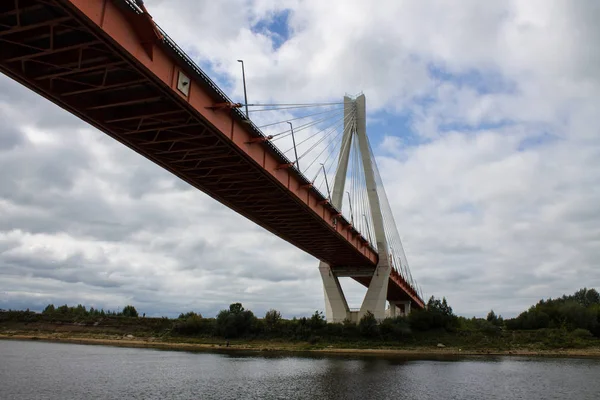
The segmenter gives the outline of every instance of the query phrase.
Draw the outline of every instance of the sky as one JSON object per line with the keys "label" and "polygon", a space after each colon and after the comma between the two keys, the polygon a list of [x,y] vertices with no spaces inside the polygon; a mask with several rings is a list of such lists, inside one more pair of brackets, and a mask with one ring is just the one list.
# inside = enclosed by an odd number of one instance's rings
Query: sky
{"label": "sky", "polygon": [[[375,8],[366,1],[186,0],[145,0],[145,5],[156,21],[235,101],[244,99],[238,58],[245,61],[249,102],[312,102],[341,101],[345,93],[364,93],[367,99],[367,129],[412,272],[427,296],[446,297],[457,315],[485,316],[490,309],[509,318],[541,299],[571,293],[582,287],[600,287],[600,109],[600,3],[593,0],[470,1],[380,1]],[[248,221],[93,128],[6,77],[0,76],[0,219],[0,308],[42,309],[48,303],[118,309],[129,303],[148,315],[171,316],[193,310],[209,317],[237,301],[260,316],[273,307],[287,317],[308,315],[325,308],[317,260]],[[345,280],[351,307],[358,307],[365,290]]]}

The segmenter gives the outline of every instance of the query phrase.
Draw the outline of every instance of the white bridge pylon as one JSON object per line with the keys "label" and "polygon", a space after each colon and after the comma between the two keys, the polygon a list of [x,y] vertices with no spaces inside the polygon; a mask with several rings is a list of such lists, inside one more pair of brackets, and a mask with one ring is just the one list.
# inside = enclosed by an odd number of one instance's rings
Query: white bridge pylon
{"label": "white bridge pylon", "polygon": [[[379,260],[375,270],[367,267],[363,270],[357,269],[332,268],[326,262],[320,262],[319,269],[323,281],[326,309],[326,317],[328,322],[341,322],[349,320],[357,323],[369,311],[374,314],[376,319],[381,320],[388,316],[401,315],[400,304],[390,304],[390,309],[386,311],[386,304],[389,278],[392,270],[392,266],[388,252],[388,242],[385,229],[380,197],[378,193],[374,168],[374,162],[366,133],[366,104],[364,95],[359,95],[356,99],[344,96],[344,125],[338,167],[335,175],[331,201],[333,206],[341,211],[350,155],[353,141],[357,141],[366,188],[368,204],[370,211],[377,250],[379,255]],[[351,311],[348,304],[339,281],[339,277],[365,277],[370,276],[371,280],[359,311]],[[403,313],[410,312],[410,302],[402,302]]]}

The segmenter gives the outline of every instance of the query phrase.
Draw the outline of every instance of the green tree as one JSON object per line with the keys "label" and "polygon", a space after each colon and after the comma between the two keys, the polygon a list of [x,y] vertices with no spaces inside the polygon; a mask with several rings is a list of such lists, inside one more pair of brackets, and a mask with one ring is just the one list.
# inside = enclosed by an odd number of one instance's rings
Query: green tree
{"label": "green tree", "polygon": [[506,325],[507,329],[518,330],[534,330],[544,328],[548,328],[563,329],[568,331],[572,331],[576,329],[582,329],[589,330],[593,334],[600,337],[600,319],[598,313],[600,309],[600,296],[596,289],[591,289],[583,288],[570,295],[564,295],[560,298],[541,300],[535,305],[531,307],[517,317],[506,321]]}
{"label": "green tree", "polygon": [[374,315],[371,311],[367,311],[364,316],[360,320],[358,326],[360,334],[364,337],[372,338],[379,335],[379,331],[377,321]]}
{"label": "green tree", "polygon": [[45,314],[51,314],[55,312],[55,308],[53,304],[48,304],[45,309],[44,309],[42,313]]}
{"label": "green tree", "polygon": [[415,330],[424,331],[432,329],[443,329],[451,331],[456,330],[459,324],[458,317],[454,315],[452,309],[445,298],[440,300],[432,296],[429,300],[425,309],[412,311],[409,315],[410,326]]}
{"label": "green tree", "polygon": [[59,306],[56,310],[56,312],[66,315],[69,314],[70,310],[68,306],[69,305],[63,304],[65,305]]}
{"label": "green tree", "polygon": [[311,317],[308,321],[308,325],[311,330],[316,331],[317,331],[325,327],[327,324],[325,317],[322,312],[317,310]]}
{"label": "green tree", "polygon": [[134,306],[130,305],[128,305],[123,308],[122,313],[123,316],[128,317],[136,318],[138,317],[138,313]]}
{"label": "green tree", "polygon": [[264,319],[265,327],[268,332],[275,332],[282,318],[280,312],[276,310],[272,309],[270,309],[270,310],[266,312]]}
{"label": "green tree", "polygon": [[437,299],[432,295],[428,302],[427,307],[428,310],[438,313],[444,316],[453,316],[453,309],[449,306],[444,296],[442,300]]}
{"label": "green tree", "polygon": [[218,334],[219,334],[226,338],[233,338],[245,336],[251,333],[256,324],[256,318],[250,309],[245,311],[241,303],[234,303],[230,305],[229,310],[224,310],[220,311],[217,317],[216,326]]}
{"label": "green tree", "polygon": [[229,307],[229,311],[234,314],[238,314],[243,312],[244,310],[244,308],[241,303],[232,303]]}
{"label": "green tree", "polygon": [[502,317],[495,314],[493,310],[491,310],[488,314],[486,318],[487,321],[492,324],[498,327],[502,327],[504,321]]}
{"label": "green tree", "polygon": [[584,288],[574,293],[573,297],[575,301],[576,301],[583,306],[587,308],[595,304],[600,304],[600,295],[594,288],[590,289]]}

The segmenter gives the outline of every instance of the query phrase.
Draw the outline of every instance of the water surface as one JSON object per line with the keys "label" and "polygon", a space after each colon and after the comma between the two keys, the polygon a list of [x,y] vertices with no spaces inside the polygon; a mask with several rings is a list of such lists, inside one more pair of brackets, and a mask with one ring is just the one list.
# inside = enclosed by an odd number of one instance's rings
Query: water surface
{"label": "water surface", "polygon": [[410,360],[399,358],[344,356],[255,355],[199,353],[23,341],[0,341],[0,399],[255,399],[514,399],[600,399],[600,359],[523,358],[511,357],[468,357],[450,360]]}

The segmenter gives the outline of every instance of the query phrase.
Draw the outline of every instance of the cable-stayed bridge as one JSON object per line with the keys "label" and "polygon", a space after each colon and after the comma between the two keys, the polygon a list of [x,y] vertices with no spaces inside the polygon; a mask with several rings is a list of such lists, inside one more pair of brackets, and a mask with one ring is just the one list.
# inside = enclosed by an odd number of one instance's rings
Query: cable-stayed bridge
{"label": "cable-stayed bridge", "polygon": [[[358,320],[369,310],[378,318],[410,312],[410,307],[424,308],[422,295],[410,271],[392,213],[366,132],[365,95],[345,96],[341,102],[246,104],[235,103],[156,25],[140,0],[15,0],[0,2],[0,71],[112,137],[232,209],[320,260],[319,269],[324,285],[328,321]],[[360,310],[350,310],[339,282],[339,277],[351,277],[368,288]]]}

